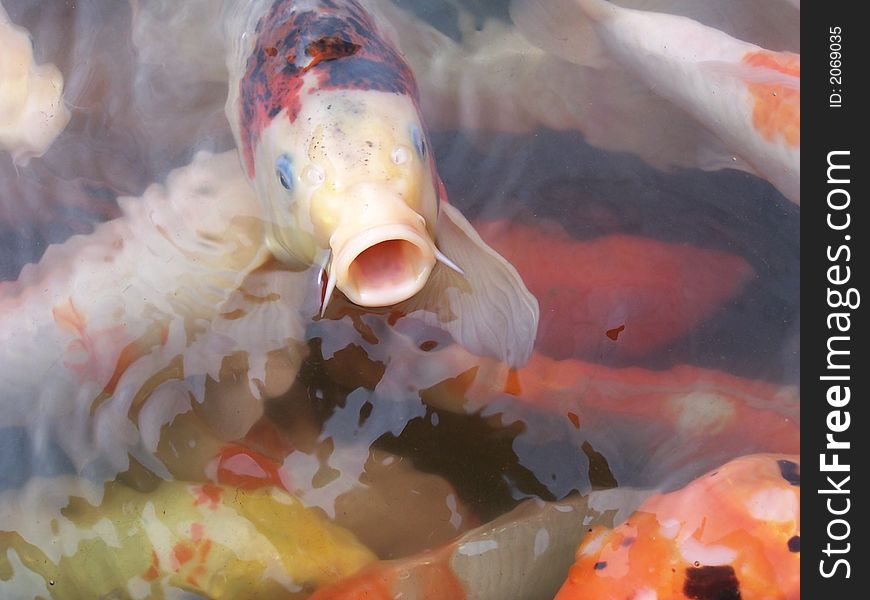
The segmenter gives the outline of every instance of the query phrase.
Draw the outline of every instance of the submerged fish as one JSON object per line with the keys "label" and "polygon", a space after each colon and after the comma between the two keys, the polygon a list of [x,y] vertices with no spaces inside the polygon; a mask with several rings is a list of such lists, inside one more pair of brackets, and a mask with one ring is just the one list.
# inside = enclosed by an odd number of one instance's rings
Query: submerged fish
{"label": "submerged fish", "polygon": [[624,523],[612,531],[600,528],[587,535],[578,549],[575,563],[556,600],[631,598],[635,599],[766,598],[786,600],[800,598],[800,459],[793,455],[749,455],[735,460],[697,479],[685,488],[668,494],[652,496]]}
{"label": "submerged fish", "polygon": [[505,221],[475,222],[476,226],[486,240],[517,268],[527,285],[540,301],[543,320],[535,348],[550,357],[600,359],[603,352],[608,356],[640,356],[658,350],[691,330],[741,291],[754,274],[752,268],[739,256],[683,244],[672,244],[648,238],[620,234],[603,236],[588,240],[573,240],[560,225],[537,219],[534,227]]}
{"label": "submerged fish", "polygon": [[0,148],[9,151],[17,164],[26,164],[30,158],[41,156],[69,121],[70,113],[62,101],[63,77],[53,64],[35,65],[32,45],[26,31],[12,24],[0,3]]}
{"label": "submerged fish", "polygon": [[[216,600],[277,598],[301,600],[308,597],[310,590],[342,580],[377,559],[351,532],[328,521],[320,511],[306,507],[297,499],[278,488],[239,491],[238,487],[167,480],[145,493],[117,483],[97,486],[65,476],[50,479],[34,478],[24,487],[22,504],[34,518],[12,530],[0,530],[0,594],[4,598],[50,598],[58,600],[89,598],[163,598],[190,595]],[[53,503],[62,498],[63,516],[55,513]],[[14,503],[3,502],[20,510]]]}
{"label": "submerged fish", "polygon": [[[38,264],[25,265],[16,281],[0,283],[0,426],[26,429],[33,445],[32,462],[37,463],[59,447],[78,472],[110,479],[129,465],[129,456],[157,443],[145,441],[172,417],[173,406],[188,395],[202,400],[206,374],[217,376],[223,357],[233,352],[247,352],[255,365],[255,349],[287,348],[302,336],[299,315],[305,274],[295,274],[295,286],[272,292],[285,308],[282,314],[271,309],[278,303],[256,302],[227,307],[235,296],[246,293],[244,281],[270,257],[262,242],[263,231],[257,202],[241,172],[234,152],[216,156],[199,154],[189,166],[171,173],[164,185],[153,184],[140,198],[119,198],[122,217],[99,225],[92,234],[75,236],[62,244],[49,246]],[[177,384],[179,397],[167,392]],[[255,306],[267,311],[256,317]],[[222,312],[237,311],[223,320]],[[253,323],[269,322],[268,329]],[[252,299],[259,290],[247,290]]]}
{"label": "submerged fish", "polygon": [[[602,0],[544,2],[514,0],[512,14],[520,29],[536,44],[564,53],[564,58],[580,65],[601,68],[614,61],[628,69],[654,91],[684,109],[714,134],[724,148],[708,143],[698,149],[701,164],[710,167],[724,165],[753,171],[767,179],[792,201],[800,202],[800,55],[790,52],[774,52],[734,38],[720,31],[684,17],[624,8]],[[576,39],[578,23],[586,24],[585,32],[595,32],[591,39],[585,35],[582,43],[566,44],[560,41]]]}

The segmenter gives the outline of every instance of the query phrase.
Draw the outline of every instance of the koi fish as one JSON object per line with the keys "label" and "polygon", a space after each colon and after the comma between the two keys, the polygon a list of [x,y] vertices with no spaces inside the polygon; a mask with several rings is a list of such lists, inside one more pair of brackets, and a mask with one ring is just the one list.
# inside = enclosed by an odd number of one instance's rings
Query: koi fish
{"label": "koi fish", "polygon": [[23,166],[33,157],[41,157],[70,120],[70,114],[63,101],[63,76],[53,64],[35,65],[32,45],[27,32],[13,24],[0,3],[0,148],[10,152],[15,163]]}
{"label": "koi fish", "polygon": [[699,478],[683,489],[650,497],[627,521],[613,530],[597,527],[584,538],[576,553],[576,561],[555,600],[630,598],[636,599],[763,598],[787,600],[800,598],[800,461],[797,455],[750,455],[735,460]]}
{"label": "koi fish", "polygon": [[[742,168],[763,176],[793,202],[800,202],[800,55],[790,52],[775,52],[743,41],[684,17],[622,8],[603,0],[576,0],[546,3],[515,0],[511,13],[519,28],[536,44],[566,52],[565,58],[580,65],[598,67],[614,61],[627,69],[659,95],[685,110],[707,128],[726,147],[724,152],[707,145],[700,162]],[[560,44],[557,40],[573,40],[577,34],[577,23],[587,23],[585,31],[594,32],[593,39],[584,39],[583,44]]]}
{"label": "koi fish", "polygon": [[[96,487],[66,475],[51,479],[33,478],[22,491],[27,504],[21,507],[4,496],[0,517],[5,524],[0,530],[0,565],[5,575],[0,581],[0,594],[6,598],[21,598],[170,597],[185,592],[215,599],[270,598],[305,598],[311,590],[351,576],[377,558],[348,531],[328,521],[319,511],[304,507],[299,500],[277,488],[246,490],[209,483],[162,482],[157,488],[144,493],[117,483]],[[8,522],[6,518],[13,508],[37,515],[27,526]],[[58,502],[64,507],[62,516],[53,505]]]}
{"label": "koi fish", "polygon": [[[119,198],[122,216],[98,226],[92,234],[75,236],[46,250],[40,262],[24,266],[17,280],[0,284],[0,427],[20,427],[29,432],[36,462],[52,445],[61,449],[77,471],[108,480],[127,467],[130,452],[159,470],[147,457],[156,445],[161,426],[193,398],[205,400],[204,382],[209,373],[217,379],[223,357],[236,351],[247,352],[254,371],[261,352],[298,345],[303,332],[299,314],[307,275],[286,272],[271,282],[289,278],[290,284],[263,290],[243,285],[253,271],[268,261],[257,201],[242,173],[234,151],[220,155],[199,154],[189,166],[170,173],[165,185],[152,184],[141,198]],[[260,293],[273,300],[263,303]]]}
{"label": "koi fish", "polygon": [[[567,432],[576,431],[579,439],[588,441],[595,447],[607,447],[619,438],[618,455],[636,457],[632,463],[610,465],[616,480],[642,483],[665,479],[683,481],[725,459],[753,452],[797,453],[800,449],[799,394],[796,387],[745,378],[685,364],[659,371],[634,367],[614,368],[573,359],[554,360],[537,352],[523,369],[511,369],[487,359],[474,358],[458,347],[440,351],[438,360],[453,367],[451,378],[429,388],[423,398],[427,404],[466,415],[485,408],[491,414],[501,413],[505,422],[522,419],[529,409],[563,417]],[[654,448],[649,447],[650,438],[658,440]],[[615,431],[627,432],[621,437],[615,436]],[[630,432],[644,433],[634,438]],[[638,464],[642,464],[642,474],[638,474]]]}
{"label": "koi fish", "polygon": [[513,267],[488,247],[459,212],[448,204],[420,112],[417,86],[413,73],[391,41],[382,32],[376,17],[355,0],[263,0],[227,3],[224,16],[229,86],[226,110],[245,171],[260,199],[267,222],[266,244],[278,259],[297,268],[317,264],[325,270],[324,310],[336,288],[359,306],[382,307],[403,303],[401,311],[442,312],[447,305],[456,318],[443,320],[444,327],[476,352],[495,354],[513,364],[523,363],[530,355],[538,320],[538,305]]}
{"label": "koi fish", "polygon": [[[490,244],[515,266],[532,292],[540,299],[543,325],[539,330],[535,349],[554,358],[599,358],[602,352],[624,356],[640,356],[656,350],[684,334],[738,293],[753,275],[753,270],[742,258],[722,252],[628,235],[609,235],[587,240],[573,240],[557,223],[546,224],[537,219],[534,227],[503,221],[475,222],[477,229]],[[551,257],[570,257],[570,268],[562,261],[554,261]]]}

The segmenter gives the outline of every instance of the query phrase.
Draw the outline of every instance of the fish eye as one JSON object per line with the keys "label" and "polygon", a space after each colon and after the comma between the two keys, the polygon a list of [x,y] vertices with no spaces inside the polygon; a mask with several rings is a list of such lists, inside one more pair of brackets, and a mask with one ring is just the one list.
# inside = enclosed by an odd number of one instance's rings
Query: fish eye
{"label": "fish eye", "polygon": [[418,154],[421,158],[425,156],[426,150],[426,145],[421,131],[419,127],[414,124],[411,128],[411,137],[415,148]]}
{"label": "fish eye", "polygon": [[284,153],[277,158],[276,165],[276,174],[281,185],[287,190],[292,190],[293,184],[293,179],[292,162],[289,156]]}

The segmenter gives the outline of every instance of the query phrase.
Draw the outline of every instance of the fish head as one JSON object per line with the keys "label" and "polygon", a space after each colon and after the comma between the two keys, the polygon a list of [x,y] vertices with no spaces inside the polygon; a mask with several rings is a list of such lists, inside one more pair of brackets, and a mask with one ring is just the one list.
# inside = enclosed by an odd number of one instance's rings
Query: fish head
{"label": "fish head", "polygon": [[255,156],[255,186],[271,222],[267,229],[267,244],[276,257],[288,263],[314,264],[329,254],[329,279],[353,302],[362,306],[389,306],[410,298],[424,287],[436,261],[435,228],[439,205],[439,182],[416,104],[410,96],[380,91],[339,89],[314,91],[294,119],[276,117],[263,132]]}

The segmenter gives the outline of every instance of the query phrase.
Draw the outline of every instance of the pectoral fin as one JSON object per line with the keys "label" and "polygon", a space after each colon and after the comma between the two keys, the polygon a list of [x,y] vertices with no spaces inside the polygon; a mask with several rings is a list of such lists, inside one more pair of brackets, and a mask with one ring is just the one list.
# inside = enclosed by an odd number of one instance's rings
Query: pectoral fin
{"label": "pectoral fin", "polygon": [[399,310],[410,316],[446,329],[458,342],[476,354],[496,357],[514,367],[525,363],[531,354],[536,336],[539,314],[538,302],[528,290],[514,267],[485,243],[461,213],[451,205],[444,203],[441,208],[436,230],[438,248],[445,256],[463,270],[464,275],[439,262],[434,269],[426,286],[416,296],[398,306]]}

